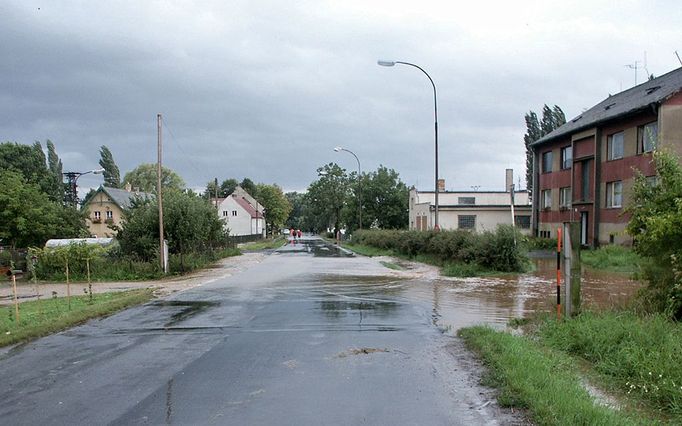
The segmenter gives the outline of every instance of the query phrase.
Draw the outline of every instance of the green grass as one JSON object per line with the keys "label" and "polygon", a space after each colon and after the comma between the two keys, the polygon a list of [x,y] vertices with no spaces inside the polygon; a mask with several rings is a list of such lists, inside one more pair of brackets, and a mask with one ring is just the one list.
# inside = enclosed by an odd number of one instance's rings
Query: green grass
{"label": "green grass", "polygon": [[641,317],[629,312],[614,312],[592,313],[587,312],[569,321],[559,322],[547,320],[541,321],[536,332],[543,344],[588,361],[598,373],[618,391],[641,400],[654,409],[672,417],[677,424],[682,424],[682,351],[682,325],[668,320],[661,315]]}
{"label": "green grass", "polygon": [[277,237],[246,243],[240,246],[243,250],[256,251],[271,249],[276,249],[283,246],[287,243],[287,238],[283,236],[277,236]]}
{"label": "green grass", "polygon": [[558,351],[549,350],[524,337],[513,336],[508,333],[495,331],[487,327],[479,326],[461,329],[458,333],[464,340],[468,347],[472,349],[483,359],[490,370],[484,379],[484,384],[500,388],[498,400],[500,405],[527,409],[533,421],[541,425],[622,425],[651,423],[651,421],[637,418],[632,414],[617,411],[595,404],[586,390],[581,386],[576,366],[571,357]]}
{"label": "green grass", "polygon": [[632,249],[616,245],[607,245],[594,250],[581,250],[581,260],[583,264],[595,269],[613,272],[633,273],[638,271],[641,259]]}
{"label": "green grass", "polygon": [[380,263],[387,268],[394,270],[404,270],[404,268],[397,264],[392,262],[381,261]]}
{"label": "green grass", "polygon": [[0,307],[0,347],[29,340],[64,330],[84,322],[92,318],[105,316],[138,304],[144,303],[153,297],[151,288],[121,292],[113,292],[92,295],[94,301],[90,302],[89,296],[72,296],[70,310],[67,298],[56,298],[25,302],[19,305],[20,320],[18,324],[15,319],[15,309],[13,305]]}

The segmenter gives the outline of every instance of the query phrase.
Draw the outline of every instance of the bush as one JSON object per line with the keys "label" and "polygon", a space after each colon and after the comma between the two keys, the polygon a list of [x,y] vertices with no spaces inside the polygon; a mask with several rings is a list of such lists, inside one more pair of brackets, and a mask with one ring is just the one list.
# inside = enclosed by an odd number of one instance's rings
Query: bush
{"label": "bush", "polygon": [[[386,250],[392,250],[398,254],[414,258],[421,256],[430,259],[430,263],[449,264],[449,270],[455,271],[459,270],[467,272],[467,274],[484,269],[506,272],[522,272],[526,263],[519,242],[521,237],[516,229],[510,226],[500,226],[493,232],[487,232],[479,234],[461,230],[435,232],[431,231],[362,230],[356,231],[353,235],[354,244],[364,245]],[[453,264],[465,264],[478,265],[467,268],[454,267]]]}

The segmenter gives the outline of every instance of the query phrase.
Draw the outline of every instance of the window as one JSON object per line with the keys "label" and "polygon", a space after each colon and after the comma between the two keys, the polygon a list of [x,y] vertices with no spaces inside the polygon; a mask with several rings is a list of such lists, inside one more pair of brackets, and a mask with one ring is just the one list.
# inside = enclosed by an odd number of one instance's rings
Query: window
{"label": "window", "polygon": [[529,215],[518,215],[520,216],[515,216],[515,225],[520,228],[523,229],[529,229],[530,227],[530,219],[531,219]]}
{"label": "window", "polygon": [[473,229],[475,228],[476,216],[474,215],[458,215],[458,228],[461,229]]}
{"label": "window", "polygon": [[475,205],[475,197],[458,197],[458,204],[463,205]]}
{"label": "window", "polygon": [[237,216],[237,211],[235,210],[232,211],[232,216],[235,217],[233,216]]}
{"label": "window", "polygon": [[552,202],[551,197],[551,189],[547,189],[542,191],[542,208],[545,209],[550,209],[551,207]]}
{"label": "window", "polygon": [[111,211],[106,211],[106,219],[109,220],[113,220],[113,212]]}
{"label": "window", "polygon": [[561,168],[563,169],[567,169],[571,168],[572,164],[572,146],[568,146],[561,149]]}
{"label": "window", "polygon": [[640,127],[639,126],[638,133],[638,153],[650,152],[657,148],[658,140],[658,122],[653,122]]}
{"label": "window", "polygon": [[94,220],[96,221],[100,221],[101,219],[101,212],[99,211],[94,211]]}
{"label": "window", "polygon": [[607,152],[607,156],[608,160],[614,160],[623,158],[624,138],[624,132],[619,132],[608,137]]}
{"label": "window", "polygon": [[617,208],[622,207],[622,181],[615,181],[607,183],[606,190],[606,198],[607,196],[606,204],[607,208]]}
{"label": "window", "polygon": [[223,211],[222,213],[223,217],[227,217],[228,215],[228,211]]}
{"label": "window", "polygon": [[542,172],[544,173],[548,173],[552,171],[552,159],[553,161],[552,151],[549,151],[542,154]]}
{"label": "window", "polygon": [[658,176],[654,175],[655,176],[648,176],[645,178],[646,184],[650,187],[654,187],[658,185],[659,180]]}
{"label": "window", "polygon": [[559,203],[560,208],[570,208],[571,206],[571,188],[569,187],[562,187],[564,188],[560,188],[560,205]]}
{"label": "window", "polygon": [[586,160],[581,163],[581,171],[582,169],[581,178],[582,178],[581,185],[581,196],[580,200],[585,201],[590,200],[590,161]]}

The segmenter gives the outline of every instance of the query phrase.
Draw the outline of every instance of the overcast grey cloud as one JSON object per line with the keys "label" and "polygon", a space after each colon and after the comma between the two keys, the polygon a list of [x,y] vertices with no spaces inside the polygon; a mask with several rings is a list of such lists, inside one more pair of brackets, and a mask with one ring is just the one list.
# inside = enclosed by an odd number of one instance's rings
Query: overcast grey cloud
{"label": "overcast grey cloud", "polygon": [[[199,188],[214,178],[248,177],[258,182],[277,183],[286,189],[304,189],[316,176],[316,167],[334,161],[351,170],[356,167],[353,157],[332,151],[339,144],[357,153],[367,171],[382,164],[397,170],[406,183],[425,190],[433,187],[433,95],[427,78],[412,67],[377,67],[376,59],[393,59],[417,63],[428,71],[438,87],[441,174],[448,189],[502,188],[505,168],[514,168],[517,177],[524,177],[523,116],[529,110],[539,111],[544,103],[560,105],[569,117],[634,84],[634,71],[624,66],[639,61],[638,80],[644,82],[644,52],[649,73],[660,75],[681,66],[673,52],[682,49],[682,9],[676,1],[573,2],[477,2],[395,1],[326,1],[133,2],[51,2],[18,1],[0,2],[0,140],[24,143],[53,140],[68,171],[96,168],[101,144],[110,147],[123,173],[143,162],[156,161],[156,113],[164,114],[165,164],[181,174],[189,186]],[[79,183],[85,186],[98,186],[98,176],[84,176]]]}

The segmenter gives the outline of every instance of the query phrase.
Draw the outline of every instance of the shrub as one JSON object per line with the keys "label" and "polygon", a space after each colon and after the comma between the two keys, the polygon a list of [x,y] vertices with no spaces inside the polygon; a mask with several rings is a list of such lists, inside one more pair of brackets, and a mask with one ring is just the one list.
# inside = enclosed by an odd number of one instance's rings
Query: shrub
{"label": "shrub", "polygon": [[355,232],[353,236],[354,244],[364,245],[386,250],[392,250],[398,254],[410,257],[422,257],[430,259],[429,263],[448,264],[476,264],[466,269],[450,267],[470,274],[483,268],[506,272],[522,271],[526,263],[519,243],[521,237],[517,230],[510,226],[500,226],[493,232],[487,232],[479,234],[461,230],[435,232],[431,231],[361,230]]}

